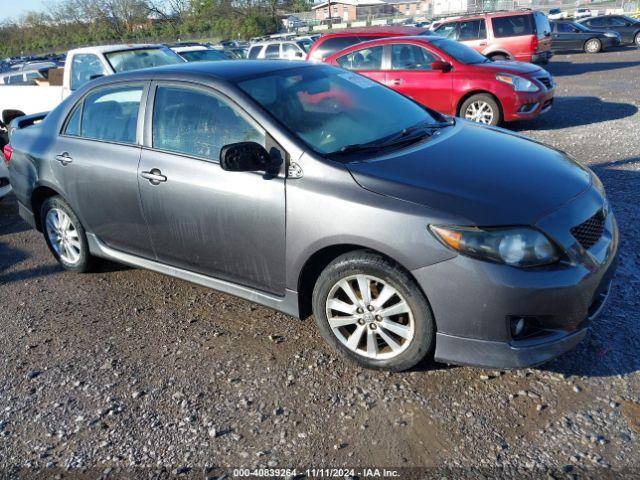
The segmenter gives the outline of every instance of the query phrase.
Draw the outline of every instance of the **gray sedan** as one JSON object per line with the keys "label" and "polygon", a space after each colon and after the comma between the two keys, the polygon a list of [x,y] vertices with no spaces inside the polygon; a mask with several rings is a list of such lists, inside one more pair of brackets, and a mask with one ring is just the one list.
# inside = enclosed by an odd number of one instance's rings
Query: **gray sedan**
{"label": "gray sedan", "polygon": [[428,354],[443,362],[499,367],[521,367],[545,362],[579,343],[609,294],[618,243],[617,226],[598,177],[564,154],[509,132],[442,116],[362,76],[326,65],[263,61],[221,62],[170,66],[106,77],[87,84],[37,124],[38,116],[14,120],[9,155],[10,174],[22,217],[41,232],[56,259],[68,270],[87,273],[100,257],[160,272],[239,296],[302,318],[314,314],[319,330],[332,347],[366,367],[399,370],[411,367]]}

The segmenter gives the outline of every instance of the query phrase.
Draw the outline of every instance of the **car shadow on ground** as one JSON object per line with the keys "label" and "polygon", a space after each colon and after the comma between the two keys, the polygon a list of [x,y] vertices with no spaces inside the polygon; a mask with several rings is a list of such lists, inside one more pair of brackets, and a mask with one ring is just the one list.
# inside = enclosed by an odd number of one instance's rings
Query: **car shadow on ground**
{"label": "car shadow on ground", "polygon": [[[572,76],[589,73],[603,72],[625,68],[635,67],[640,65],[640,61],[608,62],[601,62],[597,61],[581,63],[574,63],[570,61],[553,60],[548,64],[543,67],[557,77],[566,76]],[[622,47],[617,50],[626,49],[632,49],[637,50],[637,47]],[[599,60],[602,56],[606,56],[607,52],[597,54]]]}
{"label": "car shadow on ground", "polygon": [[620,160],[591,165],[609,193],[608,197],[617,219],[620,233],[620,241],[618,255],[618,264],[609,300],[602,313],[592,324],[589,336],[576,348],[555,360],[538,368],[571,376],[600,377],[631,374],[640,370],[640,298],[637,294],[640,290],[640,258],[637,253],[640,248],[640,238],[636,231],[640,217],[640,191],[637,187],[640,182],[640,169],[634,166],[640,166],[640,156]]}
{"label": "car shadow on ground", "polygon": [[635,105],[630,104],[604,101],[597,97],[583,96],[585,97],[556,97],[552,110],[531,121],[511,122],[505,127],[513,131],[536,130],[555,130],[586,125],[603,122],[617,120],[632,116],[637,113],[638,109]]}

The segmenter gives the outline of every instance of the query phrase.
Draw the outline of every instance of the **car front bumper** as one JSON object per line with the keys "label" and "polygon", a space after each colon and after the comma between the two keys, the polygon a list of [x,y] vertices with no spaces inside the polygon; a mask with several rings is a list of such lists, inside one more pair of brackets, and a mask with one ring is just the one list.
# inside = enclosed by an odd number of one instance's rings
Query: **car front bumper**
{"label": "car front bumper", "polygon": [[[618,235],[614,217],[611,213],[607,220],[608,232],[592,250],[579,252],[586,257],[583,263],[568,261],[554,267],[535,269],[521,269],[477,260],[460,255],[446,261],[412,271],[413,275],[427,296],[435,319],[437,331],[435,353],[436,360],[446,363],[471,365],[494,368],[519,368],[544,363],[571,349],[583,339],[592,321],[597,317],[609,295],[616,266]],[[513,339],[511,332],[511,321],[522,317],[535,326],[530,336]],[[578,256],[575,245],[564,247]]]}
{"label": "car front bumper", "polygon": [[555,92],[555,88],[551,88],[532,93],[523,92],[519,92],[504,101],[503,100],[504,121],[531,120],[548,111],[552,108]]}

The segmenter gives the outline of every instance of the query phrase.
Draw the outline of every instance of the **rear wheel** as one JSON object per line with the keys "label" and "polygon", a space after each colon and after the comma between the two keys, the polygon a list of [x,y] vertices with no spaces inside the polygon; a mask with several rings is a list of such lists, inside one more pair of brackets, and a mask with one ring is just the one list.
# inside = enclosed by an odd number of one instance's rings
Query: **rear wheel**
{"label": "rear wheel", "polygon": [[90,254],[84,228],[70,206],[59,195],[46,199],[41,208],[42,229],[48,246],[54,256],[65,269],[78,272],[88,272],[92,267],[94,262]]}
{"label": "rear wheel", "polygon": [[584,47],[584,51],[587,53],[597,53],[601,51],[602,47],[602,45],[599,39],[593,38],[586,41]]}
{"label": "rear wheel", "polygon": [[369,368],[399,371],[412,367],[422,359],[432,347],[435,335],[431,310],[423,294],[409,274],[395,263],[377,254],[365,250],[348,253],[339,257],[322,272],[313,290],[313,309],[317,324],[324,339],[335,349],[351,359]]}
{"label": "rear wheel", "polygon": [[489,58],[494,61],[497,61],[510,60],[510,59],[507,55],[503,54],[494,54],[489,57]]}
{"label": "rear wheel", "polygon": [[500,107],[497,102],[492,96],[485,94],[476,94],[468,98],[460,107],[460,116],[468,120],[488,125],[497,125],[502,121]]}

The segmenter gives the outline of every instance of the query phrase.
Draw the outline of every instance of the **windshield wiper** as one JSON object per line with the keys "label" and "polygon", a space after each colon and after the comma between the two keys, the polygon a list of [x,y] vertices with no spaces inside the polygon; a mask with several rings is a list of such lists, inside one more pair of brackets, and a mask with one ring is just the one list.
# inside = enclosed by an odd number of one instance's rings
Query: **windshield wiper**
{"label": "windshield wiper", "polygon": [[396,147],[401,145],[415,143],[423,138],[432,136],[433,130],[448,127],[454,125],[456,121],[452,120],[434,123],[428,122],[421,122],[415,125],[406,128],[396,133],[381,139],[366,143],[346,145],[333,154],[345,154],[379,149],[383,148]]}

